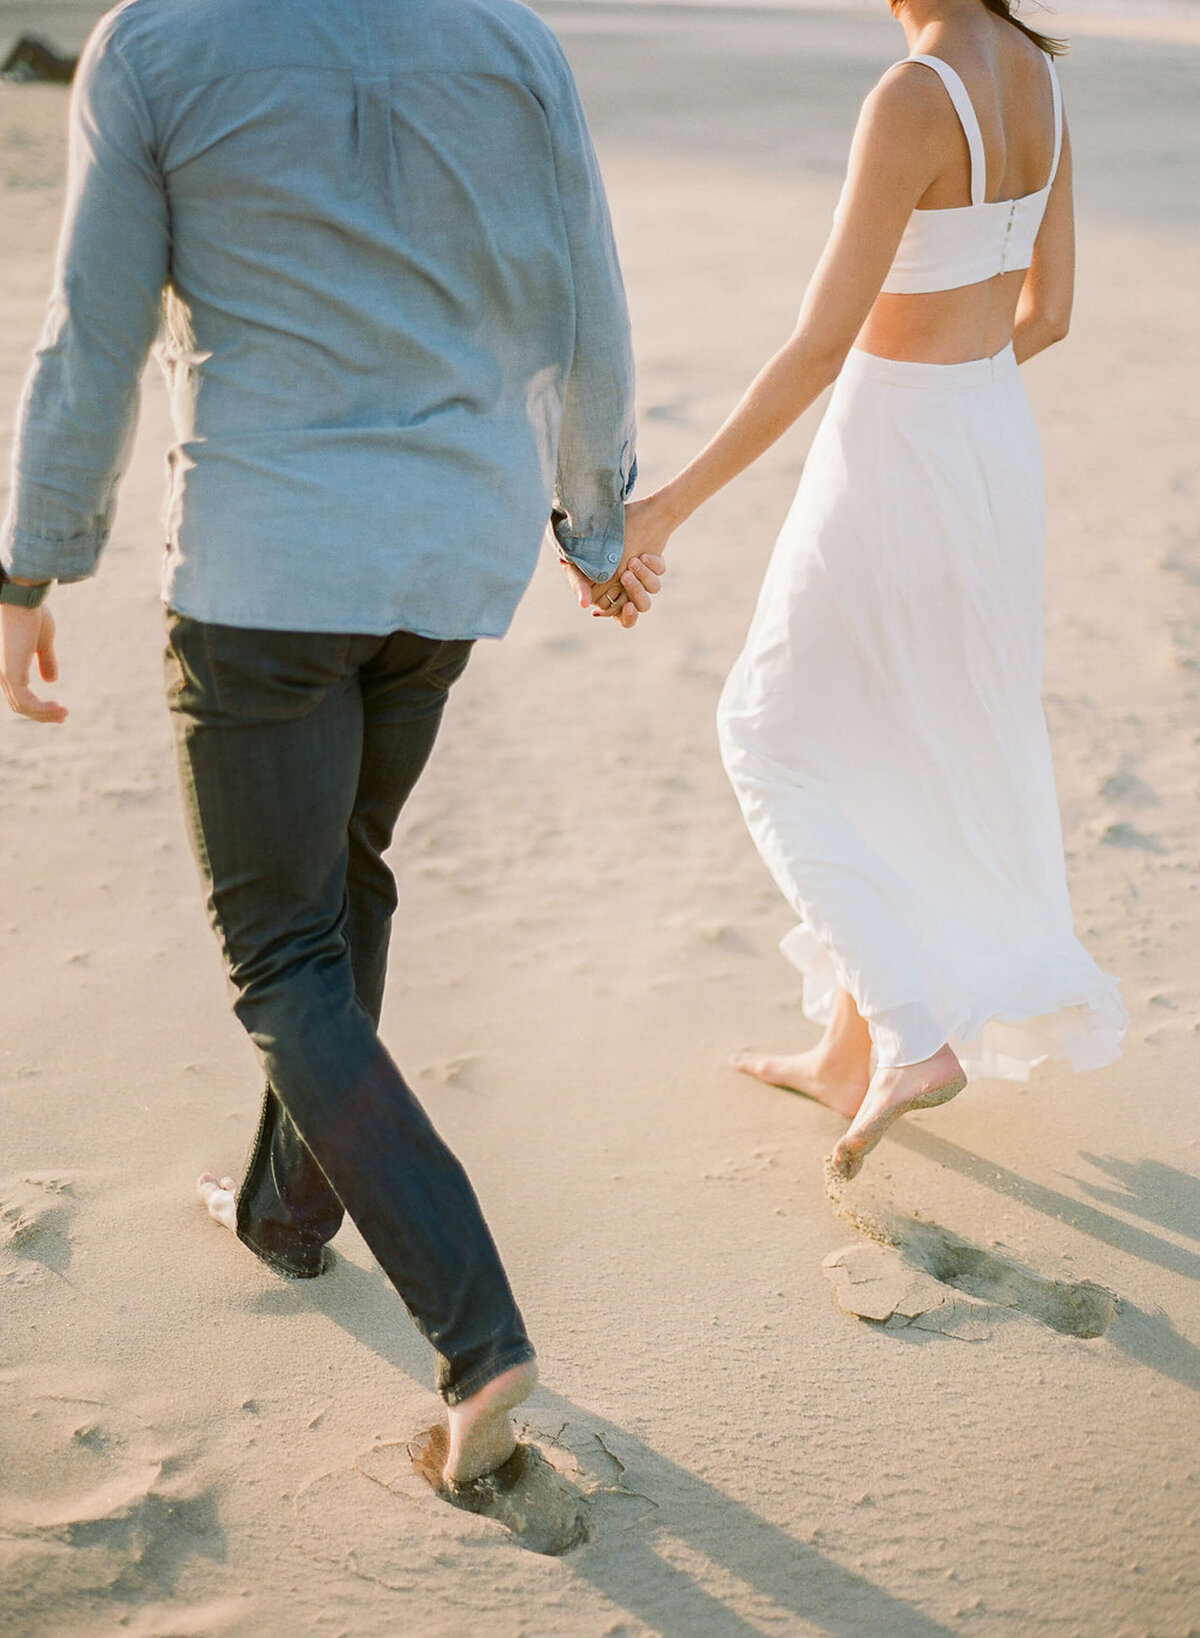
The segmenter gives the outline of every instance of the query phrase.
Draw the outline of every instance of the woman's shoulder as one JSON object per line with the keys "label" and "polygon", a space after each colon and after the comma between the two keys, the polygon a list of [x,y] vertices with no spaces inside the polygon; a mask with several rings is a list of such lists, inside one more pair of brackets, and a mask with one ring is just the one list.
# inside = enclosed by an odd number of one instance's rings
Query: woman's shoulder
{"label": "woman's shoulder", "polygon": [[860,123],[870,135],[881,141],[914,143],[926,140],[936,143],[957,126],[957,117],[943,84],[935,71],[911,58],[904,58],[886,69],[862,103]]}

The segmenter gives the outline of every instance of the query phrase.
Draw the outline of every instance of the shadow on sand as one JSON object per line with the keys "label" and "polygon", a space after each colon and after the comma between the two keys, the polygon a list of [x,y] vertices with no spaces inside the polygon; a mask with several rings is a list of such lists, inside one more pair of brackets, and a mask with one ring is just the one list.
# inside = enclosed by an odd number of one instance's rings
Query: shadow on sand
{"label": "shadow on sand", "polygon": [[[1192,1280],[1200,1279],[1200,1255],[1061,1192],[1038,1183],[918,1127],[898,1124],[888,1134],[890,1141],[1025,1206],[1053,1218],[1121,1252]],[[1123,1196],[1107,1195],[1127,1210],[1137,1209],[1136,1197],[1126,1206]],[[1189,1178],[1193,1188],[1200,1194],[1200,1184]],[[1157,1166],[1155,1162],[1143,1162],[1144,1166]],[[1177,1226],[1178,1233],[1190,1232]]]}
{"label": "shadow on sand", "polygon": [[[889,1638],[951,1638],[951,1630],[864,1577],[842,1567],[811,1543],[798,1540],[720,1489],[657,1452],[631,1432],[545,1389],[539,1389],[530,1413],[566,1447],[580,1449],[595,1441],[621,1466],[626,1490],[646,1501],[648,1511],[610,1536],[602,1527],[569,1560],[573,1573],[665,1638],[761,1638],[762,1627],[743,1618],[676,1560],[692,1560],[714,1581],[737,1579],[742,1600],[752,1588],[767,1620],[800,1622],[832,1638],[862,1638],[866,1634],[887,1634]],[[330,1277],[272,1287],[255,1306],[262,1313],[321,1312],[395,1368],[424,1385],[432,1385],[431,1353],[402,1313],[395,1294],[380,1270],[364,1270],[340,1257]]]}
{"label": "shadow on sand", "polygon": [[[739,1614],[713,1587],[736,1580],[740,1604],[752,1595],[769,1621],[799,1621],[831,1638],[858,1638],[865,1633],[887,1633],[889,1638],[949,1638],[951,1629],[764,1518],[748,1506],[655,1450],[633,1433],[543,1388],[533,1402],[533,1415],[545,1429],[560,1425],[554,1440],[577,1454],[598,1447],[620,1467],[623,1491],[646,1501],[644,1512],[610,1531],[600,1519],[590,1542],[570,1555],[572,1572],[666,1638],[753,1638],[762,1628]],[[911,1127],[894,1130],[892,1141],[1133,1257],[1189,1278],[1200,1278],[1200,1256],[1093,1206],[1024,1177],[926,1131]],[[432,1390],[432,1356],[414,1328],[401,1319],[395,1295],[382,1273],[339,1258],[331,1278],[273,1288],[258,1301],[259,1311],[283,1314],[304,1310],[321,1312],[399,1371]],[[1153,1161],[1132,1164],[1094,1161],[1124,1192],[1088,1186],[1088,1192],[1176,1233],[1190,1233],[1200,1189],[1195,1180]],[[1132,1360],[1200,1392],[1200,1350],[1176,1331],[1168,1319],[1123,1300],[1105,1338]]]}
{"label": "shadow on sand", "polygon": [[[920,1128],[897,1125],[889,1134],[890,1140],[983,1186],[1057,1220],[1125,1254],[1191,1279],[1200,1279],[1200,1256],[1093,1206],[1038,1183]],[[1120,1191],[1079,1182],[1089,1194],[1177,1234],[1200,1238],[1200,1179],[1149,1158],[1136,1162],[1097,1158],[1085,1153],[1081,1157],[1122,1185]],[[1106,1340],[1137,1363],[1200,1393],[1200,1349],[1178,1331],[1164,1312],[1151,1313],[1122,1297],[1116,1316],[1105,1332]]]}

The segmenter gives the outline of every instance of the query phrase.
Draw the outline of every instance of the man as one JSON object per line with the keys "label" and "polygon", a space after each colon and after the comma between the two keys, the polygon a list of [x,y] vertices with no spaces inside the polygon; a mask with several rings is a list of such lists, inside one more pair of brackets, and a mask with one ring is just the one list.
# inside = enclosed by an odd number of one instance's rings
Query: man
{"label": "man", "polygon": [[450,1410],[445,1480],[464,1484],[500,1466],[514,1449],[509,1413],[536,1382],[535,1355],[473,1191],[377,1037],[395,887],[382,855],[432,747],[446,698],[477,637],[502,635],[530,576],[549,513],[580,605],[631,625],[659,583],[654,568],[624,564],[622,506],[635,472],[628,320],[601,182],[570,72],[551,32],[515,0],[127,0],[100,23],[81,61],[72,107],[68,197],[49,316],[20,412],[11,507],[0,542],[4,690],[15,711],[48,722],[66,715],[29,686],[32,657],[48,682],[57,676],[47,586],[91,575],[110,531],[115,486],[131,440],[140,371],[158,328],[173,407],[164,591],[168,612],[167,676],[188,819],[240,1016],[269,1076],[258,1135],[237,1196],[206,1175],[200,1186],[212,1213],[272,1268],[299,1278],[322,1273],[326,1246],[347,1210],[438,1355],[438,1387]]}

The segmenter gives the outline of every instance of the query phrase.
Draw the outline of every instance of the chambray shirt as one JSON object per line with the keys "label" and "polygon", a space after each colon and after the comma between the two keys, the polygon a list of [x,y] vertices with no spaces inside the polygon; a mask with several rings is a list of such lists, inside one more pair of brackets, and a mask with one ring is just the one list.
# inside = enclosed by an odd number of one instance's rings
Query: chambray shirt
{"label": "chambray shirt", "polygon": [[92,574],[111,528],[116,488],[135,423],[140,372],[156,336],[173,406],[174,440],[169,452],[164,595],[171,608],[201,620],[245,627],[382,634],[399,628],[438,638],[501,635],[527,583],[551,512],[560,548],[595,581],[609,578],[623,551],[622,503],[634,473],[632,374],[626,305],[600,176],[569,67],[549,28],[517,0],[129,0],[104,17],[87,46],[73,90],[66,212],[47,321],[20,407],[10,507],[0,539],[0,559],[12,575],[72,581]]}

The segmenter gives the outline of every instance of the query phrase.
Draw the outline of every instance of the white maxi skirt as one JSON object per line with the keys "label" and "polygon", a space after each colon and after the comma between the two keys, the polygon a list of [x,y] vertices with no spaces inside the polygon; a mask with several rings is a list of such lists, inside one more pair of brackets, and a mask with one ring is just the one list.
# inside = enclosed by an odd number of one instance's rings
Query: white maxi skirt
{"label": "white maxi skirt", "polygon": [[804,1011],[824,1023],[838,988],[848,991],[869,1024],[878,1065],[920,1062],[950,1041],[970,1076],[1024,1079],[1043,1058],[1062,1055],[1078,1070],[1116,1059],[1126,1020],[1116,981],[1100,971],[1074,935],[1048,736],[1042,707],[1044,495],[1038,436],[1011,347],[993,358],[952,365],[899,362],[852,350],[839,377],[767,571],[748,639],[722,693],[718,722],[723,758],[754,841],[800,923],[781,944],[804,976]]}

